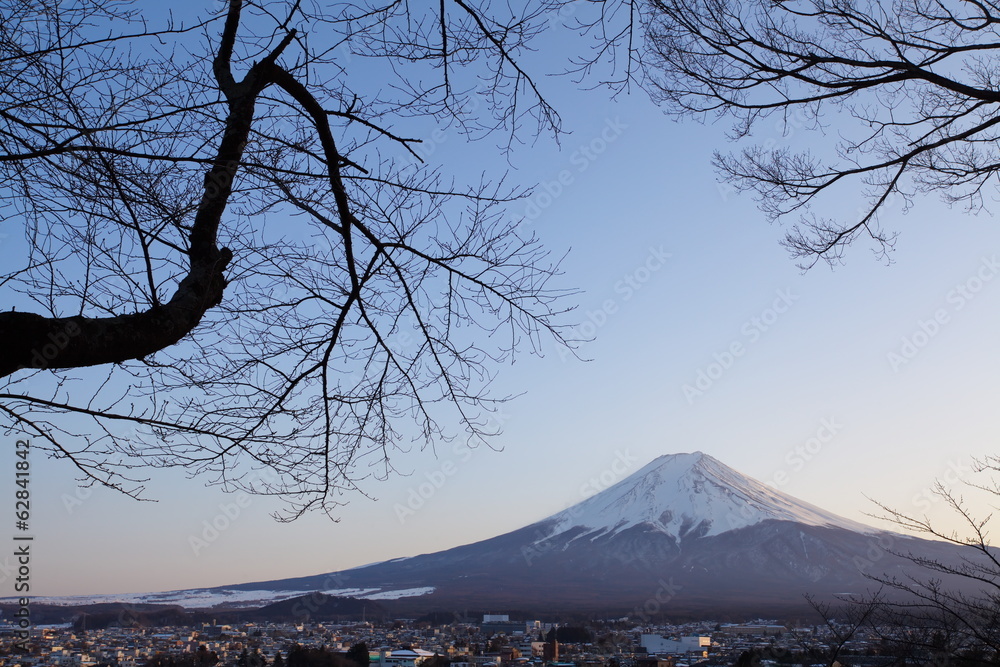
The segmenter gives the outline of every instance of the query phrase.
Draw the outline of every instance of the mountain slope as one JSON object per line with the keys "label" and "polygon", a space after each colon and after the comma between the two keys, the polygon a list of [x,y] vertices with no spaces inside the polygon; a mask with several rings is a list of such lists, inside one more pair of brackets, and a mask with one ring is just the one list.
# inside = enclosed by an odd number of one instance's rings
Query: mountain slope
{"label": "mountain slope", "polygon": [[[376,564],[331,575],[293,580],[298,587],[346,586],[391,589],[434,587],[433,594],[399,600],[401,607],[416,611],[434,608],[567,610],[716,615],[722,610],[754,614],[802,610],[806,593],[825,598],[844,593],[863,593],[872,587],[867,574],[924,575],[913,563],[893,552],[913,552],[927,558],[953,562],[957,554],[951,545],[902,536],[851,521],[773,489],[738,472],[707,455],[698,452],[660,457],[624,480],[570,508],[528,526],[494,538],[438,552]],[[283,582],[266,582],[276,589]]]}
{"label": "mountain slope", "polygon": [[796,499],[741,474],[709,456],[697,453],[662,456],[612,487],[543,520],[497,537],[431,554],[396,559],[335,573],[148,596],[182,605],[184,600],[258,600],[288,597],[310,591],[382,601],[397,612],[418,613],[436,609],[608,612],[642,618],[656,615],[722,618],[796,613],[805,607],[803,596],[808,593],[821,598],[847,593],[862,594],[873,587],[865,575],[926,576],[926,572],[895,553],[913,553],[927,559],[956,563],[957,551],[953,546],[876,530]]}

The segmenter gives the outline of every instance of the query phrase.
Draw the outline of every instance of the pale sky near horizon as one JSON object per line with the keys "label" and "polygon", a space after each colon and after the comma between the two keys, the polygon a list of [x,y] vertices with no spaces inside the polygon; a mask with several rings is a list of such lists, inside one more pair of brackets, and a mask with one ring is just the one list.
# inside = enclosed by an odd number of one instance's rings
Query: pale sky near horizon
{"label": "pale sky near horizon", "polygon": [[[972,458],[997,452],[1000,363],[1000,228],[989,211],[972,216],[925,196],[905,213],[897,207],[885,215],[885,226],[901,233],[889,267],[859,241],[835,271],[820,265],[803,274],[778,244],[784,229],[768,225],[749,196],[734,196],[718,185],[710,164],[712,150],[729,147],[725,126],[668,120],[640,91],[611,101],[602,91],[579,91],[563,78],[545,80],[571,134],[557,147],[544,138],[513,153],[511,178],[540,185],[532,200],[517,207],[555,255],[567,252],[561,284],[582,289],[577,313],[585,343],[578,361],[549,345],[542,359],[525,355],[499,373],[498,387],[521,395],[502,409],[505,434],[494,443],[503,450],[453,448],[397,455],[393,463],[408,475],[372,482],[339,513],[339,523],[314,513],[287,525],[270,519],[275,503],[265,498],[238,499],[175,472],[154,472],[147,492],[157,503],[138,503],[105,489],[79,489],[66,462],[33,459],[33,595],[141,592],[212,586],[315,574],[457,546],[519,528],[581,501],[591,490],[619,480],[622,460],[633,473],[658,455],[699,450],[793,496],[855,520],[883,526],[863,514],[874,509],[867,496],[897,508],[949,520],[927,493],[937,478],[955,486],[969,477]],[[465,147],[457,135],[447,135],[435,152],[446,174],[507,167],[489,140]],[[812,135],[800,130],[787,137],[775,134],[778,145],[805,146]],[[0,492],[13,511],[13,473],[0,476]],[[856,191],[845,190],[839,204],[848,216],[861,202]],[[0,596],[13,595],[12,579],[0,571]],[[229,524],[213,537],[206,524]],[[11,450],[17,434],[3,436]]]}

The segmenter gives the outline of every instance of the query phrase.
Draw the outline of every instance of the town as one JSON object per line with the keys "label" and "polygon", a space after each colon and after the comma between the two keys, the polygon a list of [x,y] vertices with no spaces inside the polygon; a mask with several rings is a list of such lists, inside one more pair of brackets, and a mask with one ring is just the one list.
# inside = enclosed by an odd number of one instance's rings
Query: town
{"label": "town", "polygon": [[367,663],[373,667],[530,667],[713,667],[725,665],[871,665],[884,648],[883,640],[859,630],[847,635],[834,623],[780,625],[777,621],[755,621],[738,625],[709,622],[651,626],[624,619],[560,625],[537,620],[512,622],[509,615],[485,615],[476,622],[457,620],[435,626],[433,615],[428,620],[404,619],[375,623],[364,621],[345,623],[275,623],[144,628],[121,627],[87,630],[66,625],[33,628],[26,652],[16,650],[15,634],[8,630],[0,645],[0,667],[64,666],[69,667],[133,667],[181,665],[287,666],[320,664],[344,667]]}

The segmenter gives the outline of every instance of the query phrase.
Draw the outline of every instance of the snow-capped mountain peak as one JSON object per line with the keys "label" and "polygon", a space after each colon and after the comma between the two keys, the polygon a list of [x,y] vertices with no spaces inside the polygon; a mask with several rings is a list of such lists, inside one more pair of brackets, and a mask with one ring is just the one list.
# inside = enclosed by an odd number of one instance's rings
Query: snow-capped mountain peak
{"label": "snow-capped mountain peak", "polygon": [[661,456],[620,482],[539,523],[547,526],[546,540],[572,529],[583,528],[580,538],[607,536],[643,523],[674,538],[679,542],[685,538],[711,536],[757,524],[766,520],[785,520],[813,526],[836,527],[863,533],[875,532],[874,528],[839,516],[792,497],[740,473],[701,451]]}

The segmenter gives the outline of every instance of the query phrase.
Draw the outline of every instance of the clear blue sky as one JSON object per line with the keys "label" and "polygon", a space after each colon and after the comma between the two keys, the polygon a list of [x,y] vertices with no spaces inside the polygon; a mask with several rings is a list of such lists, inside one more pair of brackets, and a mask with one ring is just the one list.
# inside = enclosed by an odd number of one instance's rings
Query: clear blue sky
{"label": "clear blue sky", "polygon": [[[137,503],[105,489],[79,490],[69,465],[36,459],[33,463],[36,538],[33,576],[37,594],[113,593],[176,589],[313,574],[461,545],[521,527],[581,500],[590,488],[607,483],[614,460],[628,460],[632,471],[661,454],[700,450],[781,490],[858,521],[872,508],[866,494],[906,511],[938,510],[922,497],[936,479],[965,474],[972,457],[996,451],[1000,365],[1000,232],[992,215],[970,216],[923,198],[912,211],[890,210],[885,225],[901,231],[892,266],[881,264],[862,243],[852,248],[843,267],[801,273],[778,244],[782,229],[768,225],[749,197],[733,197],[717,184],[709,163],[713,149],[728,146],[724,126],[671,122],[641,92],[612,101],[601,91],[580,92],[564,79],[544,79],[570,132],[559,147],[543,140],[512,155],[515,180],[541,184],[533,201],[516,207],[557,255],[569,250],[562,283],[583,289],[577,319],[596,340],[581,347],[582,363],[549,347],[543,359],[524,356],[500,373],[500,388],[525,394],[505,407],[501,450],[410,452],[393,461],[410,474],[366,486],[374,501],[358,495],[333,522],[317,514],[283,525],[268,516],[277,506],[262,497],[244,503],[228,528],[196,552],[190,538],[206,538],[205,527],[238,500],[177,473],[156,473],[148,489],[158,503]],[[462,174],[507,166],[488,140],[469,147],[450,134],[435,153],[447,173]],[[811,135],[801,132],[775,140],[802,147]],[[11,474],[0,479],[0,492],[13,497]],[[844,195],[843,210],[849,214],[860,202]]]}

